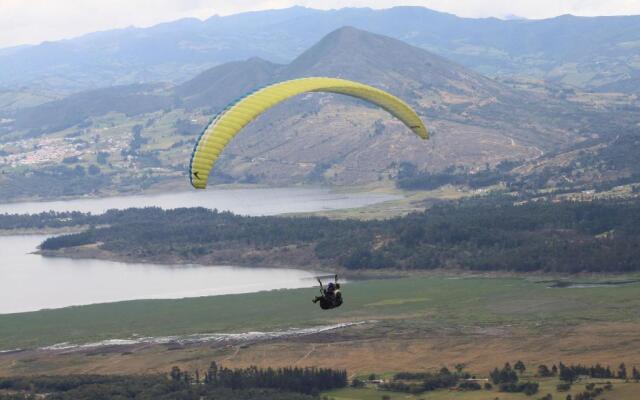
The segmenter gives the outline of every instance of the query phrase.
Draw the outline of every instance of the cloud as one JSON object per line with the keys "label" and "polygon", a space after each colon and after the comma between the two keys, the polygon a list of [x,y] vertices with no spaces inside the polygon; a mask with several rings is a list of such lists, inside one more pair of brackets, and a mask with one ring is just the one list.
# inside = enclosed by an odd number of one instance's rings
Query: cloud
{"label": "cloud", "polygon": [[133,25],[140,26],[148,26],[162,22],[195,15],[212,2],[203,0],[32,0],[0,0],[0,47],[25,43],[35,43],[43,41],[74,37],[85,33]]}
{"label": "cloud", "polygon": [[324,9],[350,7],[386,8],[401,5],[417,5],[466,17],[481,17],[515,15],[530,18],[546,18],[568,13],[587,16],[640,14],[640,0],[423,0],[234,0],[230,1],[206,0],[0,0],[0,47],[74,37],[85,33],[134,25],[142,27],[186,17],[206,18],[214,14],[225,15],[246,11],[282,8],[298,5]]}

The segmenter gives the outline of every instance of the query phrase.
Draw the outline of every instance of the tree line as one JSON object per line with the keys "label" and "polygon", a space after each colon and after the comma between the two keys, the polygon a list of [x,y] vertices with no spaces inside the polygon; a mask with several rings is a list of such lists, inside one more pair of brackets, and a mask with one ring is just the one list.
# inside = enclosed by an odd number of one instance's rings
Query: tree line
{"label": "tree line", "polygon": [[292,367],[273,369],[275,368],[259,368],[255,366],[234,369],[218,366],[216,362],[212,362],[207,370],[201,373],[197,370],[193,373],[182,371],[177,367],[172,368],[170,376],[173,381],[183,381],[189,383],[203,384],[212,387],[234,389],[234,390],[250,388],[263,388],[283,390],[308,394],[316,394],[323,391],[347,386],[348,379],[346,370],[337,370],[311,367],[305,368]]}
{"label": "tree line", "polygon": [[41,399],[44,394],[47,400],[135,399],[140,400],[172,399],[191,400],[246,400],[254,399],[273,400],[313,400],[321,390],[327,390],[346,386],[347,380],[346,371],[340,370],[309,368],[283,368],[279,369],[250,367],[243,369],[229,369],[213,363],[204,373],[184,371],[174,366],[168,374],[117,376],[89,375],[15,377],[0,378],[0,400],[24,400]]}
{"label": "tree line", "polygon": [[[113,210],[98,216],[83,214],[42,214],[45,225],[91,225],[85,232],[46,239],[40,247],[44,250],[56,250],[84,244],[101,243],[101,248],[123,255],[145,257],[173,257],[189,262],[223,249],[238,248],[240,253],[255,249],[262,250],[295,246],[309,248],[320,264],[339,265],[349,270],[387,268],[422,270],[440,268],[457,268],[485,271],[490,270],[564,272],[628,272],[640,270],[640,201],[562,202],[531,202],[517,205],[509,198],[499,197],[438,204],[425,211],[391,219],[366,221],[351,219],[335,220],[319,217],[250,217],[200,208],[165,210],[156,208]],[[34,216],[0,216],[0,227],[43,224]]]}
{"label": "tree line", "polygon": [[521,382],[518,373],[519,372],[521,376],[525,371],[527,369],[522,361],[518,361],[513,367],[507,362],[504,367],[500,369],[496,368],[490,373],[490,379],[495,386],[496,384],[501,392],[519,393],[523,393],[527,395],[532,395],[538,392],[539,387],[539,383],[529,381]]}
{"label": "tree line", "polygon": [[640,373],[635,366],[632,369],[629,374],[625,362],[619,365],[617,370],[613,370],[608,366],[605,367],[599,364],[589,366],[577,364],[578,365],[565,365],[560,362],[557,371],[560,380],[570,384],[577,380],[581,376],[586,376],[591,378],[610,379],[620,379],[625,380],[630,378],[640,382]]}
{"label": "tree line", "polygon": [[[566,365],[560,362],[551,366],[540,364],[534,372],[526,375],[527,366],[520,359],[512,365],[507,362],[502,368],[496,367],[489,374],[488,381],[481,385],[482,379],[478,379],[464,370],[465,364],[457,364],[453,372],[444,367],[437,372],[398,372],[390,380],[379,383],[378,388],[383,390],[416,394],[441,389],[464,391],[484,389],[490,391],[497,387],[498,392],[515,393],[522,393],[529,396],[539,393],[540,384],[531,379],[556,377],[560,382],[555,389],[559,392],[568,392],[577,381],[583,378],[633,380],[640,383],[640,373],[635,366],[629,371],[626,365],[622,363],[615,369],[597,364],[589,366],[580,364]],[[574,395],[568,394],[562,398],[568,400],[592,400],[609,390],[613,390],[613,383],[608,382],[590,382],[585,384],[584,390]],[[352,383],[352,387],[363,387],[365,382],[355,378]],[[540,398],[540,400],[553,400],[551,393]]]}
{"label": "tree line", "polygon": [[432,373],[427,372],[423,373],[417,373],[403,372],[395,374],[392,380],[380,384],[378,388],[389,391],[402,392],[417,394],[432,391],[440,389],[451,388],[458,386],[462,389],[467,390],[475,390],[475,387],[469,387],[462,379],[468,379],[469,375],[461,369],[453,372],[443,366],[438,372]]}

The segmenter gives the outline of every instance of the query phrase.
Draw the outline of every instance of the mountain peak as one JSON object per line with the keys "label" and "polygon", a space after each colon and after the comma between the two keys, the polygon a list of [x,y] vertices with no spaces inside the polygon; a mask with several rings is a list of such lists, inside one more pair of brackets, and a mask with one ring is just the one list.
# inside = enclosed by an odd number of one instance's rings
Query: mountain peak
{"label": "mountain peak", "polygon": [[388,40],[396,42],[403,43],[395,39],[390,38],[390,37],[377,34],[351,26],[345,25],[329,33],[322,38],[316,45],[320,45],[324,42],[334,42],[354,40],[370,40],[373,38]]}
{"label": "mountain peak", "polygon": [[333,35],[336,36],[341,36],[356,35],[369,33],[371,33],[360,29],[358,29],[352,26],[346,25],[335,30],[326,35],[325,37],[329,37]]}
{"label": "mountain peak", "polygon": [[485,88],[487,93],[495,91],[497,84],[493,81],[466,69],[437,55],[395,39],[348,26],[344,26],[329,33],[317,43],[290,63],[283,71],[283,78],[288,79],[307,76],[330,76],[356,80],[383,88],[402,87],[402,82],[413,82],[419,86],[444,89],[446,85],[448,91],[453,82],[465,81],[469,83],[468,87]]}
{"label": "mountain peak", "polygon": [[176,88],[176,94],[181,96],[187,108],[208,106],[216,109],[221,108],[231,99],[271,82],[313,76],[323,76],[336,77],[358,81],[388,90],[402,98],[417,99],[427,90],[437,97],[445,93],[453,93],[457,96],[472,98],[493,96],[503,88],[497,83],[427,51],[407,44],[395,39],[348,26],[344,26],[331,32],[288,65],[275,64],[258,57],[220,65],[212,68]]}
{"label": "mountain peak", "polygon": [[[410,54],[414,48],[397,40],[365,31],[349,26],[344,26],[327,34],[317,43],[291,62],[285,73],[291,76],[310,74],[324,74],[330,76],[342,76],[351,72],[362,71],[363,76],[367,75],[368,70],[381,68],[385,69],[390,63],[394,64],[399,62]],[[388,56],[394,53],[402,54],[401,58],[390,59]],[[355,75],[350,78],[356,79]]]}
{"label": "mountain peak", "polygon": [[225,94],[229,93],[242,94],[271,81],[274,75],[282,66],[263,59],[259,57],[253,57],[246,60],[227,63],[214,67],[204,71],[194,78],[182,84],[176,88],[176,94],[185,97],[185,106],[190,107],[196,107],[206,105],[219,107],[229,100]]}

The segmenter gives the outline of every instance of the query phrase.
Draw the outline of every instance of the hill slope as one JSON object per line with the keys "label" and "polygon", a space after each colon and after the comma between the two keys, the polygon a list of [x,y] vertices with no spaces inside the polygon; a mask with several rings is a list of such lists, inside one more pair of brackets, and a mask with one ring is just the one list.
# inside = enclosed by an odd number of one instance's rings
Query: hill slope
{"label": "hill slope", "polygon": [[[220,169],[237,176],[247,174],[280,183],[308,179],[337,183],[359,183],[386,178],[394,173],[394,165],[407,160],[421,168],[440,169],[452,164],[480,165],[495,164],[504,159],[531,159],[543,153],[560,149],[580,140],[598,126],[597,120],[602,119],[602,112],[588,111],[582,106],[541,93],[513,89],[433,54],[397,40],[346,26],[331,33],[287,65],[279,67],[272,66],[272,78],[262,77],[265,82],[309,76],[335,76],[361,81],[388,90],[406,100],[424,116],[435,137],[433,141],[426,143],[418,141],[406,132],[404,127],[384,112],[360,102],[339,96],[313,94],[291,100],[271,110],[248,127],[225,152]],[[219,87],[216,78],[203,85],[197,85],[199,92]],[[234,89],[237,83],[224,95],[229,101],[244,94]],[[254,68],[255,59],[242,64],[234,64],[238,71]],[[218,97],[212,97],[212,101],[201,105],[220,110]],[[214,76],[213,69],[192,81],[203,82],[203,75]],[[187,82],[181,88],[193,85]]]}
{"label": "hill slope", "polygon": [[[82,170],[47,171],[58,162],[66,160],[73,166],[75,158],[80,165],[99,162],[101,172],[111,176],[110,182],[118,190],[125,186],[150,185],[184,174],[195,136],[213,115],[231,101],[251,90],[274,81],[316,75],[335,76],[362,81],[384,89],[406,100],[421,114],[434,137],[425,143],[413,136],[401,123],[379,108],[349,97],[316,93],[295,97],[271,109],[248,126],[225,151],[212,176],[214,180],[256,182],[274,184],[317,183],[347,185],[394,179],[402,162],[410,162],[420,169],[438,171],[453,165],[463,165],[472,172],[507,160],[532,161],[543,155],[551,157],[580,147],[611,141],[619,132],[631,130],[640,112],[625,96],[613,102],[608,94],[592,94],[493,80],[429,52],[394,39],[345,26],[331,33],[288,64],[276,64],[257,58],[216,66],[179,85],[129,85],[90,91],[6,114],[0,126],[5,153],[0,162],[16,167],[17,174],[36,166],[40,173],[73,175],[77,185],[83,180]],[[48,148],[47,154],[39,154],[38,148]]]}

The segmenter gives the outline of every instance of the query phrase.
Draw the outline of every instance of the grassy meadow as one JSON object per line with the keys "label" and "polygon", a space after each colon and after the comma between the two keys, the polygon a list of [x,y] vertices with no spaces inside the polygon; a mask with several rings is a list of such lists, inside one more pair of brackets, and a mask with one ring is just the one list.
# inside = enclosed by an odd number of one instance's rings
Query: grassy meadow
{"label": "grassy meadow", "polygon": [[506,278],[425,276],[408,278],[354,282],[344,285],[345,304],[337,310],[322,311],[310,301],[317,292],[315,288],[172,300],[141,300],[83,306],[16,314],[0,315],[0,349],[31,348],[63,342],[81,343],[114,338],[127,338],[133,335],[158,336],[216,332],[239,332],[303,327],[349,321],[377,320],[365,334],[374,335],[381,326],[401,333],[409,330],[450,329],[457,331],[495,327],[518,327],[533,332],[551,328],[610,322],[637,322],[640,317],[640,284],[583,288],[547,288],[549,284],[521,278]]}
{"label": "grassy meadow", "polygon": [[[556,386],[560,381],[554,378],[547,378],[543,379],[531,377],[533,381],[540,382],[538,394],[531,396],[527,396],[521,393],[509,393],[499,392],[495,387],[491,390],[466,391],[446,390],[440,390],[413,395],[405,393],[393,392],[378,390],[372,386],[360,389],[350,388],[329,391],[322,394],[331,400],[380,400],[384,395],[390,400],[492,400],[496,399],[509,400],[538,399],[550,393],[554,399],[564,400],[569,393],[574,397],[579,393],[585,391],[585,384],[594,383],[600,386],[604,385],[607,381],[599,379],[585,379],[572,385],[571,391],[557,391]],[[622,380],[612,379],[613,388],[604,392],[599,398],[603,399],[634,400],[638,398],[640,391],[640,384],[632,381],[626,382]]]}

